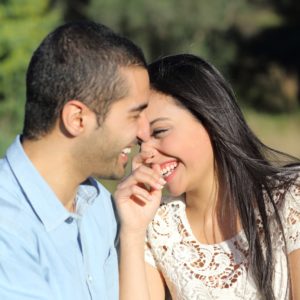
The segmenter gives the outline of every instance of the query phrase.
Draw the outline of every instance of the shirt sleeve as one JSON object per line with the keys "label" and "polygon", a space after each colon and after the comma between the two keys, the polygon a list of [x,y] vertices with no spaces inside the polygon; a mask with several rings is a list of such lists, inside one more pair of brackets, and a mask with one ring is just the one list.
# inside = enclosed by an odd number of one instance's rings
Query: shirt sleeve
{"label": "shirt sleeve", "polygon": [[288,254],[295,250],[300,249],[300,178],[299,176],[293,185],[292,185],[290,189],[286,194],[285,199],[285,203],[283,213],[285,231],[285,235],[287,246],[287,250]]}
{"label": "shirt sleeve", "polygon": [[52,300],[55,298],[48,284],[44,278],[41,268],[32,253],[30,253],[30,248],[24,239],[8,232],[0,226],[0,299],[19,300]]}

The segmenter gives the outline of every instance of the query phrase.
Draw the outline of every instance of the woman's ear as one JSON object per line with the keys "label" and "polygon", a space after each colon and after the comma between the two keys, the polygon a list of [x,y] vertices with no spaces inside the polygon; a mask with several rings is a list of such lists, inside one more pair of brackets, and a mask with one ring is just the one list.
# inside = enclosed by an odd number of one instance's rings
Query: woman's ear
{"label": "woman's ear", "polygon": [[91,112],[89,108],[84,104],[81,102],[77,100],[69,100],[64,106],[62,110],[61,117],[63,125],[65,129],[71,136],[75,137],[79,135],[84,132],[87,123],[87,119],[89,115]]}

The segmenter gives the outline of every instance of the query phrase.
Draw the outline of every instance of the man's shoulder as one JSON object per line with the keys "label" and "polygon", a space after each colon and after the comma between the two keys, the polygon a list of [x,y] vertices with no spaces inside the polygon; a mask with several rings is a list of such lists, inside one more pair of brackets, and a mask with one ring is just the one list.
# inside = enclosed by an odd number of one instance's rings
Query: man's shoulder
{"label": "man's shoulder", "polygon": [[24,204],[24,198],[16,185],[14,190],[11,186],[5,186],[2,181],[0,185],[0,228],[6,227],[12,229],[17,229],[23,230],[30,222],[31,216],[26,212]]}
{"label": "man's shoulder", "polygon": [[0,244],[5,245],[5,247],[1,250],[7,249],[7,250],[11,247],[17,247],[22,245],[27,248],[30,246],[32,239],[35,234],[34,226],[32,218],[22,207],[21,202],[22,202],[18,195],[13,191],[0,187]]}
{"label": "man's shoulder", "polygon": [[0,161],[0,184],[4,181],[11,176],[11,171],[7,162],[6,158],[1,158]]}
{"label": "man's shoulder", "polygon": [[5,158],[0,160],[0,221],[1,235],[4,231],[8,234],[9,233],[13,235],[24,235],[25,230],[30,227],[31,219],[32,217],[26,212],[24,208],[25,199],[21,188],[13,174],[6,159]]}
{"label": "man's shoulder", "polygon": [[0,162],[0,214],[4,213],[3,212],[4,207],[11,206],[9,207],[14,207],[18,210],[18,205],[21,203],[22,193],[20,186],[17,181],[12,172],[6,160],[7,159],[1,159]]}

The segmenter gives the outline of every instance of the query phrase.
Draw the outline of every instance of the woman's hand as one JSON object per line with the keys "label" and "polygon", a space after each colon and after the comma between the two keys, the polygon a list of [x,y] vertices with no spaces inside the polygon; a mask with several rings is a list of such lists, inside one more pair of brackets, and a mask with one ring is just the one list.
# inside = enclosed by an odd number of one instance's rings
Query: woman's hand
{"label": "woman's hand", "polygon": [[156,164],[147,164],[149,154],[141,152],[134,158],[132,163],[133,169],[132,173],[118,185],[117,189],[114,196],[120,219],[122,232],[131,233],[135,235],[140,233],[145,234],[147,226],[153,218],[160,204],[162,193],[162,188],[166,182],[162,177],[160,173],[160,167]]}
{"label": "woman's hand", "polygon": [[[120,219],[121,224],[120,237],[120,247],[119,251],[120,261],[119,265],[120,271],[120,299],[124,300],[131,299],[151,299],[149,289],[157,291],[157,286],[149,287],[145,268],[144,251],[145,236],[147,227],[153,218],[160,204],[162,193],[162,189],[165,183],[160,173],[160,169],[159,165],[152,164],[147,153],[141,151],[133,160],[133,170],[131,174],[119,184],[114,196]],[[154,269],[155,276],[151,274],[154,279],[159,278],[159,290],[162,296],[158,299],[164,299],[164,284],[158,271]]]}

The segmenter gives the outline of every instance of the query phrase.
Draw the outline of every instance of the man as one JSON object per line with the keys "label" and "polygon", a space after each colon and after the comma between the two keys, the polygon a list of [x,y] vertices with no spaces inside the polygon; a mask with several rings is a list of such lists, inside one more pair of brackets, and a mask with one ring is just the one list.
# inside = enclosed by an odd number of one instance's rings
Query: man
{"label": "man", "polygon": [[0,162],[0,299],[77,300],[93,299],[106,300],[118,299],[118,282],[117,259],[114,243],[116,236],[116,225],[110,193],[91,176],[101,178],[121,178],[124,174],[124,169],[131,148],[135,141],[147,139],[149,134],[148,122],[145,118],[143,110],[147,105],[149,86],[145,60],[140,49],[128,40],[115,34],[105,26],[90,22],[69,23],[60,27],[46,37],[32,57],[27,74],[27,96],[23,132],[8,149],[5,157]]}

